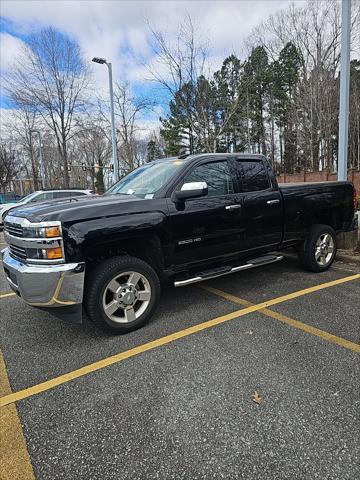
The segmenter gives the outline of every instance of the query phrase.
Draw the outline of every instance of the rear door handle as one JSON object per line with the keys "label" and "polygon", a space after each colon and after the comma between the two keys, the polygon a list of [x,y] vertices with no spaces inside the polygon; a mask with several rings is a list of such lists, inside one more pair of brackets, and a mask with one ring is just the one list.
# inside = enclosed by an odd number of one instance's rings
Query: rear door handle
{"label": "rear door handle", "polygon": [[276,199],[272,200],[268,200],[267,203],[269,205],[277,204],[281,202],[280,201],[279,199]]}
{"label": "rear door handle", "polygon": [[225,206],[225,209],[229,211],[237,209],[240,209],[241,207],[241,205],[239,204],[233,204],[235,205],[231,205]]}

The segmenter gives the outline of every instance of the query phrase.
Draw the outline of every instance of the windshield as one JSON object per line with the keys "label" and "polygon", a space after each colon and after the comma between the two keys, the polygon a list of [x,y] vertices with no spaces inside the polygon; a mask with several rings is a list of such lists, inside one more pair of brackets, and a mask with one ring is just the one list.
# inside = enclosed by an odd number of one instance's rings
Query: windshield
{"label": "windshield", "polygon": [[26,203],[30,201],[30,200],[38,195],[38,192],[34,192],[26,196],[19,200],[17,201],[20,202],[26,202]]}
{"label": "windshield", "polygon": [[173,175],[176,173],[183,163],[181,160],[174,159],[173,161],[154,163],[149,163],[140,167],[128,174],[106,192],[105,195],[123,194],[132,195],[142,198],[153,198],[155,194],[165,186]]}

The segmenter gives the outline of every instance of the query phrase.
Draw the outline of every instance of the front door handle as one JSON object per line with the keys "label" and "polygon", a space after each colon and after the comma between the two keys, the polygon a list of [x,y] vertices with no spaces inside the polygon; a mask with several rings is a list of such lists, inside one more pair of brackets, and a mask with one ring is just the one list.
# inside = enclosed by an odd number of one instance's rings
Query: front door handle
{"label": "front door handle", "polygon": [[268,200],[267,203],[269,205],[277,204],[281,202],[280,201],[279,199],[276,199],[272,200]]}
{"label": "front door handle", "polygon": [[235,204],[233,205],[229,205],[224,208],[228,211],[229,211],[237,209],[240,209],[241,207],[241,205],[239,204]]}

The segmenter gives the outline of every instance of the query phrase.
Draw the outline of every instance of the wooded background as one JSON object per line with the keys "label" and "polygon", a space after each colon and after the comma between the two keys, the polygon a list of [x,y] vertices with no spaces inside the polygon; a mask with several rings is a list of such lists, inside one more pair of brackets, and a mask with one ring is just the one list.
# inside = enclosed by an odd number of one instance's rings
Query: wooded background
{"label": "wooded background", "polygon": [[[225,58],[220,68],[212,72],[209,42],[203,40],[189,15],[180,23],[176,40],[169,39],[165,33],[150,28],[153,50],[159,62],[147,69],[155,87],[151,99],[134,95],[130,85],[115,79],[114,91],[118,157],[120,172],[124,174],[143,163],[160,157],[202,152],[248,152],[265,154],[278,175],[297,174],[315,172],[337,172],[339,96],[339,72],[341,21],[341,3],[337,0],[309,1],[305,9],[295,4],[274,14],[254,30],[244,45],[244,54],[235,52]],[[41,188],[38,139],[30,130],[41,130],[47,188],[74,186],[103,190],[110,182],[111,145],[109,103],[106,94],[99,95],[94,88],[89,62],[85,61],[76,42],[49,27],[29,37],[26,47],[2,81],[12,114],[2,119],[0,146],[0,190],[19,189],[20,179],[29,179],[22,185],[28,190]],[[352,45],[348,167],[360,171],[360,70],[359,1],[354,1],[352,12]],[[159,120],[159,125],[152,130],[144,128],[142,121],[154,109],[165,104],[165,114]]]}

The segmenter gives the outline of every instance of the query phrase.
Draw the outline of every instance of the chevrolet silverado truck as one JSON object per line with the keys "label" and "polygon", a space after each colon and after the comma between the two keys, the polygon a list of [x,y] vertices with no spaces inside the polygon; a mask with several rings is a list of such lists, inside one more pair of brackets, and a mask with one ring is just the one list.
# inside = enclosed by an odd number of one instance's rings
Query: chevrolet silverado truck
{"label": "chevrolet silverado truck", "polygon": [[331,266],[336,253],[336,233],[352,229],[357,195],[351,182],[336,182],[285,184],[279,186],[270,165],[262,155],[230,154],[203,154],[164,159],[145,164],[125,176],[102,196],[67,199],[14,209],[4,218],[5,238],[9,246],[2,251],[4,272],[11,287],[27,304],[80,319],[83,306],[89,318],[103,329],[116,333],[125,333],[141,327],[150,319],[160,299],[161,283],[170,282],[179,287],[280,261],[282,250],[295,247],[302,265],[313,272],[323,272]]}

